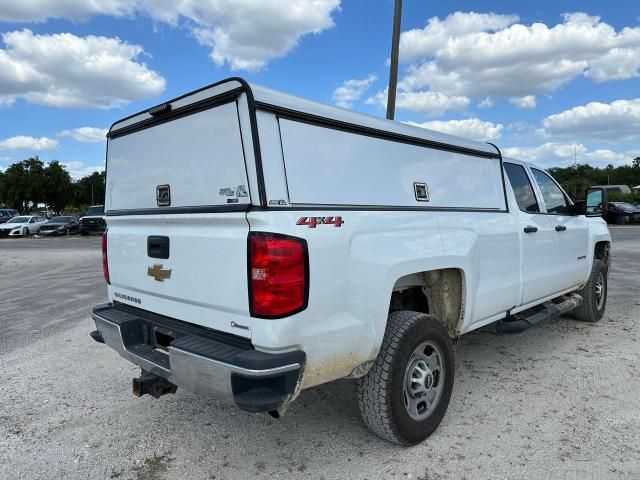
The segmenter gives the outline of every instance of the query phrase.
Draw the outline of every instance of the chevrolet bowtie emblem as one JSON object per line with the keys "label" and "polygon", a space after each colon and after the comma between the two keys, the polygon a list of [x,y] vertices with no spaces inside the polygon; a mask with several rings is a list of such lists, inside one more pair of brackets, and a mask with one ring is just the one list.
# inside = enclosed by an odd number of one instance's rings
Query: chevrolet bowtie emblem
{"label": "chevrolet bowtie emblem", "polygon": [[159,264],[156,264],[152,267],[148,267],[147,274],[152,277],[157,281],[163,282],[166,279],[170,279],[171,275],[171,269],[163,269],[163,265]]}

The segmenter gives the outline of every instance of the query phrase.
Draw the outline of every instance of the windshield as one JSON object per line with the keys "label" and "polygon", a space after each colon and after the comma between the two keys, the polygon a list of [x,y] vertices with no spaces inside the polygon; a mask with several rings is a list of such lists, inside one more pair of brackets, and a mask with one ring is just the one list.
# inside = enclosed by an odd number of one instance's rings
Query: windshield
{"label": "windshield", "polygon": [[100,206],[101,207],[90,207],[87,211],[85,216],[102,215],[104,214],[104,207]]}
{"label": "windshield", "polygon": [[7,211],[0,210],[0,217],[6,217],[10,216],[9,212]]}
{"label": "windshield", "polygon": [[72,217],[65,216],[61,216],[59,217],[55,217],[51,218],[50,223],[69,223],[72,221]]}
{"label": "windshield", "polygon": [[29,217],[15,217],[10,220],[6,223],[26,223],[29,221]]}

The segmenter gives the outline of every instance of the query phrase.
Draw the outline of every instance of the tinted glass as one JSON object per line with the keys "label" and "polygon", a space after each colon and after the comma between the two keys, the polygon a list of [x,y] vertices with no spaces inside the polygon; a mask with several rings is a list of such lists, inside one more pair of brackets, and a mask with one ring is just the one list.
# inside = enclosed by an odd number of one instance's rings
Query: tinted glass
{"label": "tinted glass", "polygon": [[68,223],[72,221],[72,217],[62,216],[58,217],[53,217],[50,221],[50,222],[59,223]]}
{"label": "tinted glass", "polygon": [[533,175],[541,191],[546,208],[548,213],[566,213],[568,204],[566,197],[556,183],[545,173],[536,169],[532,169]]}
{"label": "tinted glass", "polygon": [[88,216],[99,215],[103,215],[104,213],[104,207],[90,207],[87,211],[86,215]]}
{"label": "tinted glass", "polygon": [[12,219],[7,222],[8,223],[27,223],[29,219],[27,218],[29,217],[13,217]]}
{"label": "tinted glass", "polygon": [[520,165],[509,163],[504,163],[505,170],[514,191],[519,208],[523,211],[528,212],[540,212],[539,207],[531,184],[524,168]]}

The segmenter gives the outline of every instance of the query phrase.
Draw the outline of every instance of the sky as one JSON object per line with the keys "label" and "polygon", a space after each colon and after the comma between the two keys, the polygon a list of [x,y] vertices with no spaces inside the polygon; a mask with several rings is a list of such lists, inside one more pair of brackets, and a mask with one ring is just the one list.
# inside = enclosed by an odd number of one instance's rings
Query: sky
{"label": "sky", "polygon": [[[35,154],[45,161],[60,160],[75,179],[104,168],[105,132],[116,120],[229,76],[241,76],[253,83],[384,118],[394,0],[89,0],[0,0],[0,169]],[[404,0],[396,120],[495,144],[507,155],[548,167],[587,163],[596,166],[629,164],[640,152],[640,3],[636,0],[595,1],[448,1]]]}

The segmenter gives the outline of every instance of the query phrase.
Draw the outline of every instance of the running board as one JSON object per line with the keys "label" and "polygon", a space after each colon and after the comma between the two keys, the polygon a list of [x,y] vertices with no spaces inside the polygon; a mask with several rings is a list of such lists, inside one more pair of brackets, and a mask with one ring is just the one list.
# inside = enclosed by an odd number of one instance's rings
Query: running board
{"label": "running board", "polygon": [[559,316],[572,310],[582,304],[583,299],[579,294],[573,293],[565,296],[563,301],[555,304],[552,300],[541,305],[542,309],[538,306],[509,317],[496,323],[496,333],[505,334],[513,334],[522,332],[535,325],[549,319]]}

